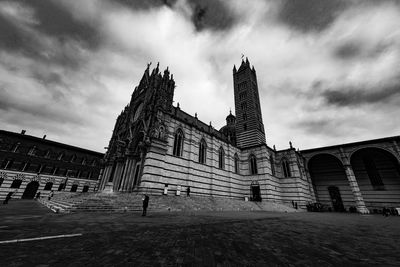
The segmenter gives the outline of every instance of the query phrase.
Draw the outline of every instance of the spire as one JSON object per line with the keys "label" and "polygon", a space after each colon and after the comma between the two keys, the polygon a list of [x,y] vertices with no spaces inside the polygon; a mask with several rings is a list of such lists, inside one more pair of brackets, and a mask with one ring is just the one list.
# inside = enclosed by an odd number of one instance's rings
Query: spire
{"label": "spire", "polygon": [[156,72],[154,73],[158,74],[159,72],[159,62],[158,62],[155,70]]}
{"label": "spire", "polygon": [[250,65],[248,58],[246,56],[246,63],[249,67]]}
{"label": "spire", "polygon": [[164,72],[164,78],[169,79],[169,73],[168,66]]}

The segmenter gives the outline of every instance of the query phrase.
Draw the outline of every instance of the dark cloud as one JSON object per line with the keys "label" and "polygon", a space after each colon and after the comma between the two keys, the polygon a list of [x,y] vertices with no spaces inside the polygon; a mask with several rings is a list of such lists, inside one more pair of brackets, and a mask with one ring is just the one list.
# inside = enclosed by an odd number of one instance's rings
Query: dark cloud
{"label": "dark cloud", "polygon": [[193,10],[192,21],[198,31],[205,29],[218,30],[224,30],[228,29],[234,25],[236,21],[235,18],[228,8],[224,3],[220,1],[210,0],[202,0],[204,1],[196,0],[189,0],[190,5]]}
{"label": "dark cloud", "polygon": [[336,58],[348,60],[348,59],[363,58],[374,58],[384,53],[392,47],[396,45],[395,42],[379,42],[371,47],[368,47],[361,39],[356,41],[350,41],[339,45],[333,50],[333,54]]}
{"label": "dark cloud", "polygon": [[15,0],[33,8],[40,23],[34,26],[36,30],[50,36],[58,38],[61,42],[67,39],[73,39],[93,49],[99,46],[100,40],[100,35],[94,24],[77,20],[70,11],[66,9],[56,1],[48,0],[37,0],[33,1],[29,0]]}
{"label": "dark cloud", "polygon": [[[49,0],[39,0],[31,1],[15,0],[23,5],[31,7],[35,12],[35,17],[38,21],[23,27],[16,22],[9,18],[0,16],[0,48],[51,64],[52,63],[58,64],[67,67],[75,68],[81,64],[84,60],[77,47],[87,48],[92,50],[98,47],[100,43],[98,38],[99,34],[94,27],[74,19],[72,15],[65,9]],[[52,38],[52,43],[47,42],[41,37],[48,37]]]}
{"label": "dark cloud", "polygon": [[308,119],[300,121],[296,123],[296,127],[303,129],[304,132],[308,134],[316,135],[331,136],[336,136],[336,137],[342,133],[343,133],[343,130],[338,127],[338,122],[334,120],[327,118],[323,119],[319,119],[311,118],[312,119]]}
{"label": "dark cloud", "polygon": [[374,91],[363,88],[340,88],[324,91],[321,95],[324,99],[327,104],[338,106],[348,106],[352,107],[367,104],[383,104],[388,102],[400,96],[400,83],[382,87]]}
{"label": "dark cloud", "polygon": [[[234,25],[236,21],[234,16],[230,10],[224,2],[220,0],[188,0],[189,5],[192,11],[191,20],[197,31],[207,30],[224,30],[228,29]],[[174,4],[178,1],[174,0],[152,0],[148,1],[144,0],[117,0],[113,2],[118,3],[135,10],[147,10],[153,8],[157,8],[163,6],[167,6],[174,9]]]}
{"label": "dark cloud", "polygon": [[60,122],[73,124],[80,125],[85,121],[83,116],[82,116],[76,111],[71,111],[75,109],[70,109],[70,104],[67,100],[63,102],[63,107],[61,107],[56,103],[50,99],[43,99],[31,101],[23,101],[17,98],[14,94],[9,92],[5,85],[0,85],[0,110],[10,113],[13,113],[14,117],[17,117],[21,119],[21,121],[25,121],[32,117],[36,119],[43,120],[47,121],[47,123],[60,123]]}
{"label": "dark cloud", "polygon": [[22,51],[26,54],[36,57],[39,55],[37,48],[39,44],[36,39],[31,36],[27,31],[18,27],[0,15],[0,48],[13,51]]}
{"label": "dark cloud", "polygon": [[298,30],[306,32],[309,31],[320,31],[326,28],[333,23],[336,18],[340,12],[347,6],[346,1],[340,0],[284,0],[279,16],[280,20],[291,27]]}
{"label": "dark cloud", "polygon": [[361,54],[361,49],[360,44],[355,43],[353,42],[348,42],[350,43],[346,43],[339,46],[334,50],[334,55],[339,58],[346,59],[352,58],[356,57]]}
{"label": "dark cloud", "polygon": [[126,5],[125,6],[136,10],[141,9],[147,10],[153,8],[164,6],[172,7],[176,2],[178,0],[115,0],[111,2],[122,4],[122,5]]}

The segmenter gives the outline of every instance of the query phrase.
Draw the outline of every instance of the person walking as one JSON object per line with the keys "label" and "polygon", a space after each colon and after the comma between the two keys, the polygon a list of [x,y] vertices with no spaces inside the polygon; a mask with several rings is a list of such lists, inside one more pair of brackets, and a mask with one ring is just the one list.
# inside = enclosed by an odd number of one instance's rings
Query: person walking
{"label": "person walking", "polygon": [[52,189],[48,196],[48,200],[50,201],[54,194],[54,192]]}
{"label": "person walking", "polygon": [[142,216],[146,216],[148,204],[149,202],[149,195],[148,197],[145,193],[143,200],[143,211]]}
{"label": "person walking", "polygon": [[3,204],[8,204],[8,202],[11,198],[11,196],[12,196],[14,192],[9,192],[6,197],[4,201],[3,200]]}

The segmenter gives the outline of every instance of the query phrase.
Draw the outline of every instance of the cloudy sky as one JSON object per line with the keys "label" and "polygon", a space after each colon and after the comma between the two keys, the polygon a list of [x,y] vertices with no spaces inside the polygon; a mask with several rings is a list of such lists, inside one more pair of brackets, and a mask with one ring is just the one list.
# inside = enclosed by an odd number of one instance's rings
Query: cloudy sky
{"label": "cloudy sky", "polygon": [[8,1],[0,0],[0,129],[15,131],[26,129],[28,134],[40,136],[46,133],[49,139],[103,152],[108,143],[117,116],[129,101],[131,93],[139,81],[148,62],[159,63],[162,70],[168,66],[177,84],[174,100],[186,112],[193,115],[196,111],[200,119],[218,129],[223,126],[230,107],[234,111],[232,76],[233,64],[240,65],[241,55],[247,56],[257,72],[264,121],[268,145],[283,149],[288,148],[288,140],[301,149],[390,136],[400,135],[400,6],[399,1],[278,0],[117,0],[92,0],[80,1],[62,0]]}

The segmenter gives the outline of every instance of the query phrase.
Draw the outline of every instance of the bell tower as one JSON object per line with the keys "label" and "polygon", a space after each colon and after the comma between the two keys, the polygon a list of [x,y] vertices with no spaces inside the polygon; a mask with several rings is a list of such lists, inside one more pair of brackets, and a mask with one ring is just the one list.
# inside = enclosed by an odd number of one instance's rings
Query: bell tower
{"label": "bell tower", "polygon": [[256,73],[254,66],[250,67],[249,61],[246,57],[246,61],[242,60],[240,67],[237,70],[235,65],[233,71],[234,94],[235,104],[236,124],[237,146],[243,148],[263,144],[266,142],[264,127],[262,117]]}

